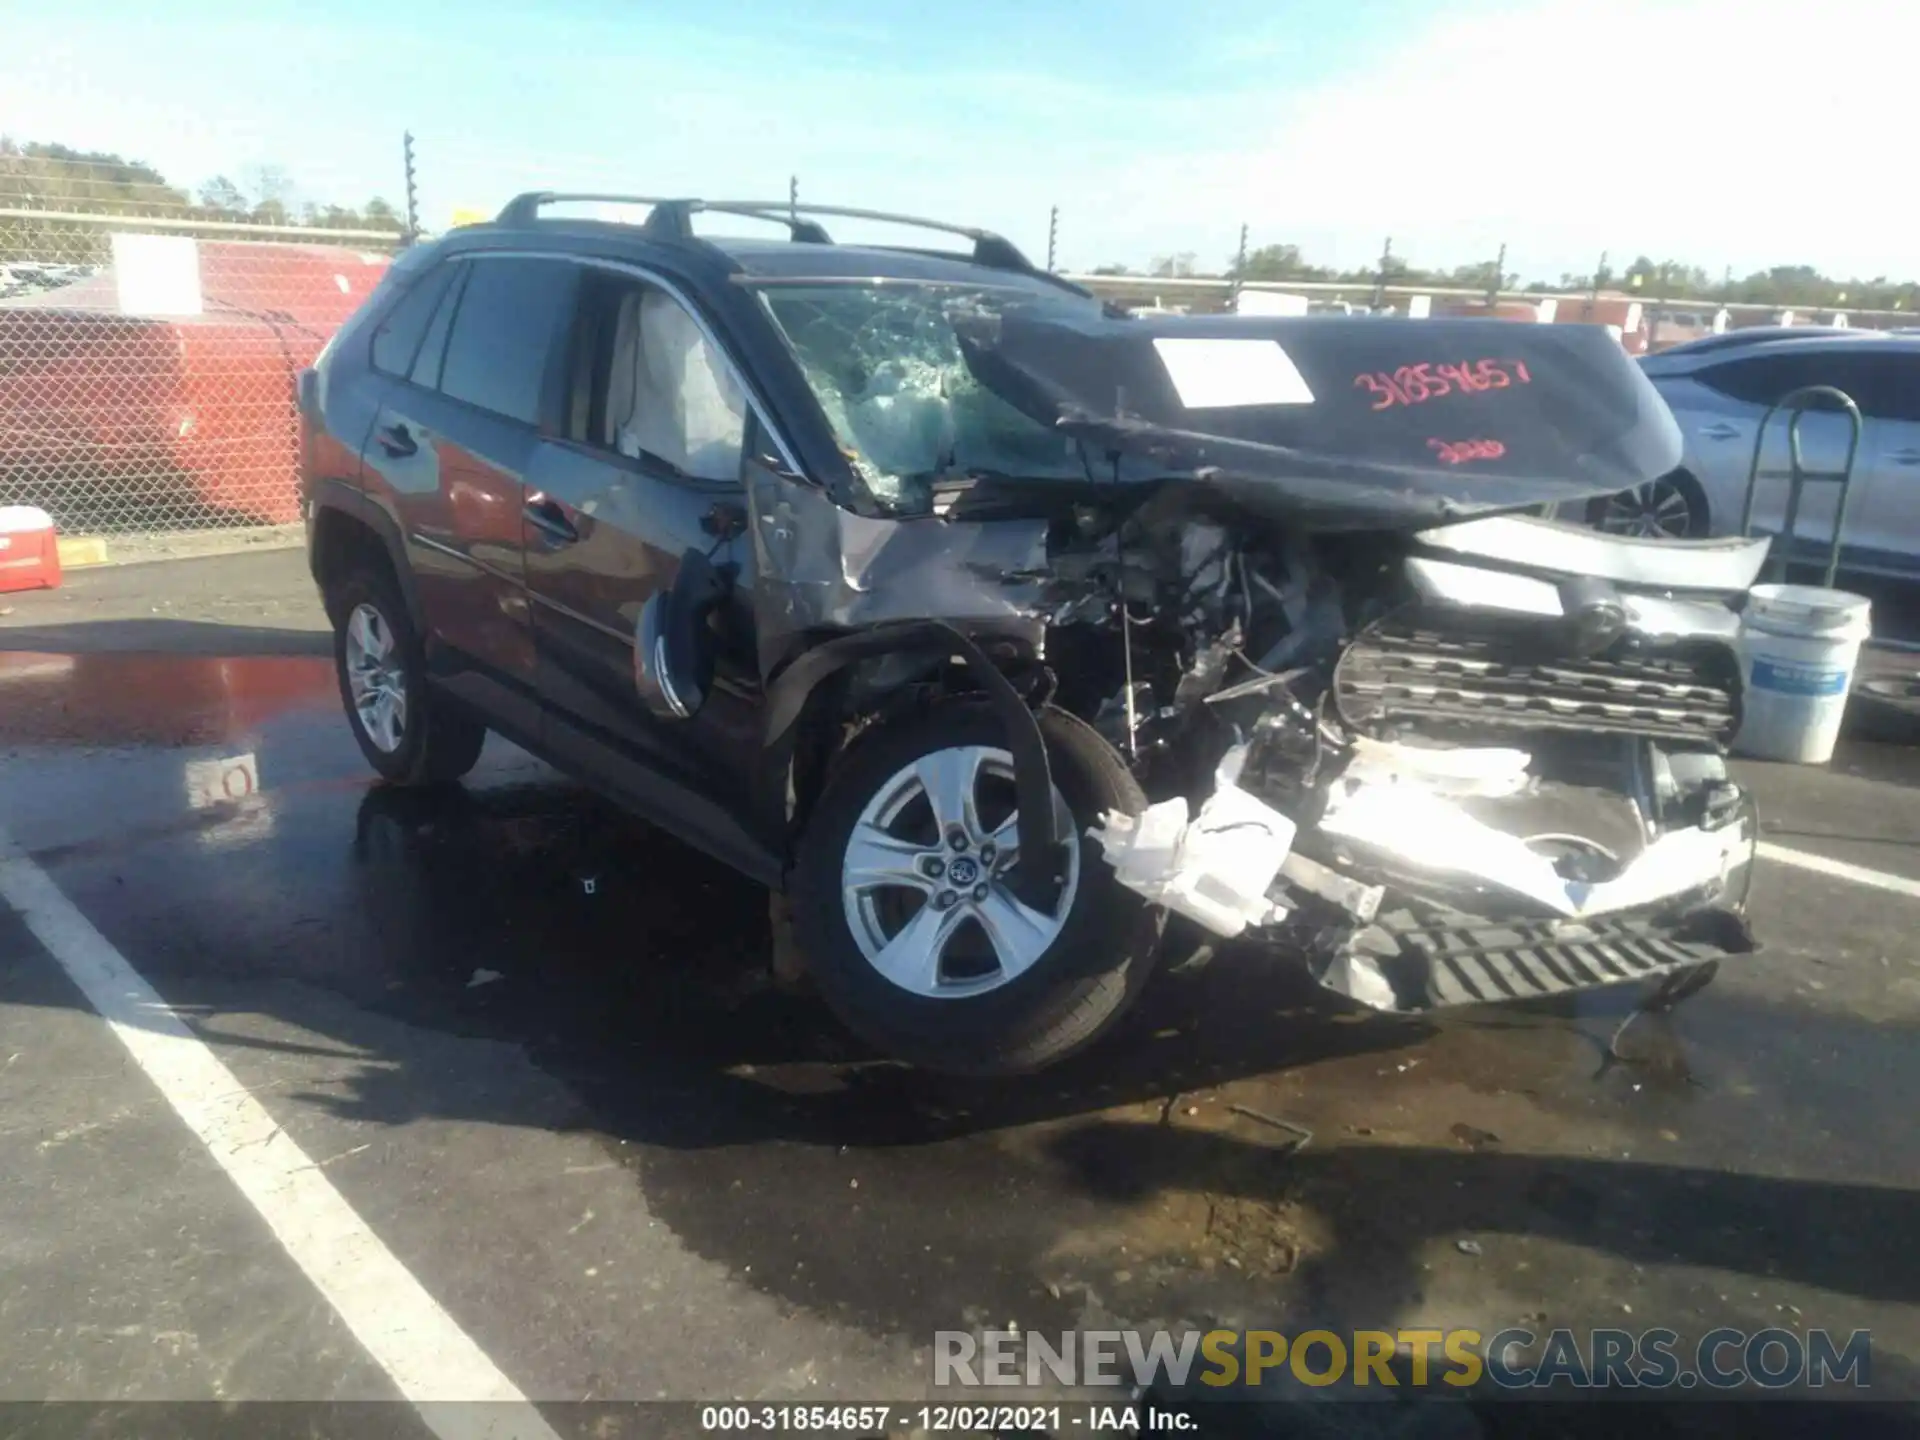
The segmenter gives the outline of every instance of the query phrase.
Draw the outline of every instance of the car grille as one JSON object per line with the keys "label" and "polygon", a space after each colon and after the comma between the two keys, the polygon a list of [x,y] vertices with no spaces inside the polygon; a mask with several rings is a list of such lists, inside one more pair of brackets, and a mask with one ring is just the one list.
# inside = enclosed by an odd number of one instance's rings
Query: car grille
{"label": "car grille", "polygon": [[1475,926],[1382,925],[1399,942],[1402,965],[1409,961],[1425,971],[1423,1008],[1505,1002],[1660,977],[1733,955],[1754,953],[1758,947],[1744,920],[1728,911],[1710,909],[1676,930],[1645,918],[1607,918],[1582,922],[1544,921]]}
{"label": "car grille", "polygon": [[1589,659],[1575,656],[1531,657],[1519,651],[1511,637],[1443,633],[1428,629],[1368,631],[1344,653],[1335,673],[1335,700],[1343,721],[1366,734],[1401,725],[1448,722],[1524,730],[1574,730],[1726,744],[1738,727],[1740,679],[1734,654],[1718,645]]}

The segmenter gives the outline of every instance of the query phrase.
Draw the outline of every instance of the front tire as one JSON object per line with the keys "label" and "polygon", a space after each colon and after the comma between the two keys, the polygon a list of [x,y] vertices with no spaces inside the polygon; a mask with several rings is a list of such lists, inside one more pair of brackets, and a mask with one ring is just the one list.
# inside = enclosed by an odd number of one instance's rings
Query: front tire
{"label": "front tire", "polygon": [[811,975],[823,998],[848,1027],[888,1054],[927,1069],[958,1074],[1011,1074],[1035,1071],[1089,1045],[1121,1017],[1153,971],[1163,915],[1118,884],[1085,830],[1109,809],[1137,815],[1146,799],[1117,753],[1089,727],[1065,712],[1049,709],[1038,717],[1050,759],[1060,831],[1071,847],[1060,892],[1045,909],[1014,898],[1004,882],[1016,839],[1011,764],[1001,723],[983,704],[951,703],[873,733],[855,745],[832,776],[803,838],[792,887],[794,917]]}
{"label": "front tire", "polygon": [[463,777],[477,762],[487,734],[485,727],[432,691],[427,681],[423,646],[390,574],[363,569],[347,575],[327,596],[329,613],[336,617],[335,644],[336,673],[343,702],[357,744],[373,769],[391,783],[413,786],[445,784]]}

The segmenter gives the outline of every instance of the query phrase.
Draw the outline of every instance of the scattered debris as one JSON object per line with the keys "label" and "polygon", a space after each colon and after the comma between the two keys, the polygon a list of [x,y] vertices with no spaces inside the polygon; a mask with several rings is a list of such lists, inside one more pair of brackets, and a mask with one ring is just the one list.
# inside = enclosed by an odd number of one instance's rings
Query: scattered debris
{"label": "scattered debris", "polygon": [[1289,1132],[1298,1138],[1292,1149],[1297,1150],[1303,1149],[1314,1138],[1311,1130],[1284,1119],[1242,1104],[1235,1103],[1229,1106],[1230,1111],[1261,1123]]}
{"label": "scattered debris", "polygon": [[467,984],[466,988],[472,989],[502,980],[505,976],[500,972],[485,968],[479,968],[474,971]]}
{"label": "scattered debris", "polygon": [[1501,1143],[1501,1137],[1496,1133],[1461,1122],[1456,1122],[1450,1129],[1450,1134],[1469,1149],[1477,1151],[1488,1146]]}
{"label": "scattered debris", "polygon": [[1483,1247],[1479,1242],[1472,1239],[1464,1238],[1456,1241],[1456,1249],[1463,1254],[1476,1257],[1483,1255]]}

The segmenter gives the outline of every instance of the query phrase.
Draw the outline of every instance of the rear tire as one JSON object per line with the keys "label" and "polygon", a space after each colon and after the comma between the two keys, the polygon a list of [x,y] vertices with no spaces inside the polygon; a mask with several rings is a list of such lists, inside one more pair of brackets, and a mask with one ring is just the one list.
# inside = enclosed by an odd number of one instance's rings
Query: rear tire
{"label": "rear tire", "polygon": [[[950,703],[865,736],[841,761],[820,799],[801,844],[792,886],[793,916],[812,978],[823,998],[848,1027],[887,1054],[930,1070],[967,1075],[1017,1074],[1041,1069],[1092,1043],[1122,1016],[1152,973],[1164,914],[1119,885],[1085,829],[1109,809],[1137,815],[1147,801],[1113,747],[1085,724],[1058,709],[1040,715],[1065,837],[1076,848],[1068,882],[1051,912],[1010,909],[994,863],[1006,863],[1010,769],[1002,723],[979,703]],[[972,847],[942,848],[940,810],[926,785],[911,794],[923,761],[964,767],[968,823],[977,826]],[[937,881],[859,885],[859,856],[898,833],[917,832],[901,866],[909,876],[940,860],[949,867]],[[923,923],[936,933],[920,961],[892,959],[895,939]],[[891,938],[873,933],[885,900],[902,916]],[[892,832],[872,817],[893,805]],[[998,855],[981,844],[998,836]]]}
{"label": "rear tire", "polygon": [[329,613],[336,617],[335,646],[336,675],[349,723],[362,753],[379,776],[398,785],[425,786],[449,783],[467,774],[477,762],[486,738],[486,728],[433,689],[427,680],[423,646],[392,576],[384,570],[362,569],[351,571],[329,589],[326,600]]}

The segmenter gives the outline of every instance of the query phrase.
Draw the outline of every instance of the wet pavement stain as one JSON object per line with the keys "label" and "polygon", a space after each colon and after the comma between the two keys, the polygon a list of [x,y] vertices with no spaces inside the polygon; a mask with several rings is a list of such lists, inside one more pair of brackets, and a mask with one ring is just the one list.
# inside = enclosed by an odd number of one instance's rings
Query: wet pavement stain
{"label": "wet pavement stain", "polygon": [[[1920,1166],[1911,1116],[1920,998],[1911,989],[1910,902],[1770,870],[1754,903],[1777,947],[1669,1015],[1641,1018],[1607,1051],[1633,997],[1614,993],[1417,1024],[1346,1013],[1273,955],[1229,950],[1198,971],[1158,979],[1122,1032],[1094,1052],[1037,1078],[987,1084],[918,1075],[863,1051],[810,999],[772,984],[764,891],[497,744],[471,785],[424,795],[367,783],[323,661],[85,656],[15,659],[0,671],[0,803],[13,829],[166,996],[192,1015],[281,1007],[300,1020],[313,990],[422,1030],[512,1044],[574,1099],[572,1115],[522,1106],[513,1078],[462,1089],[389,1053],[302,1102],[385,1127],[427,1116],[591,1131],[635,1175],[652,1213],[693,1249],[795,1307],[918,1338],[955,1325],[1054,1328],[1097,1321],[1350,1324],[1616,1323],[1628,1312],[1676,1327],[1778,1323],[1783,1314],[1885,1337],[1875,1381],[1908,1386],[1920,1347]],[[1783,827],[1869,823],[1846,785],[1870,775],[1877,834],[1920,836],[1920,774],[1904,755],[1862,750],[1827,777],[1769,771],[1762,802]],[[197,811],[182,798],[185,760],[241,752],[258,756],[259,794]],[[364,1048],[350,1020],[326,1037],[349,1056]]]}

